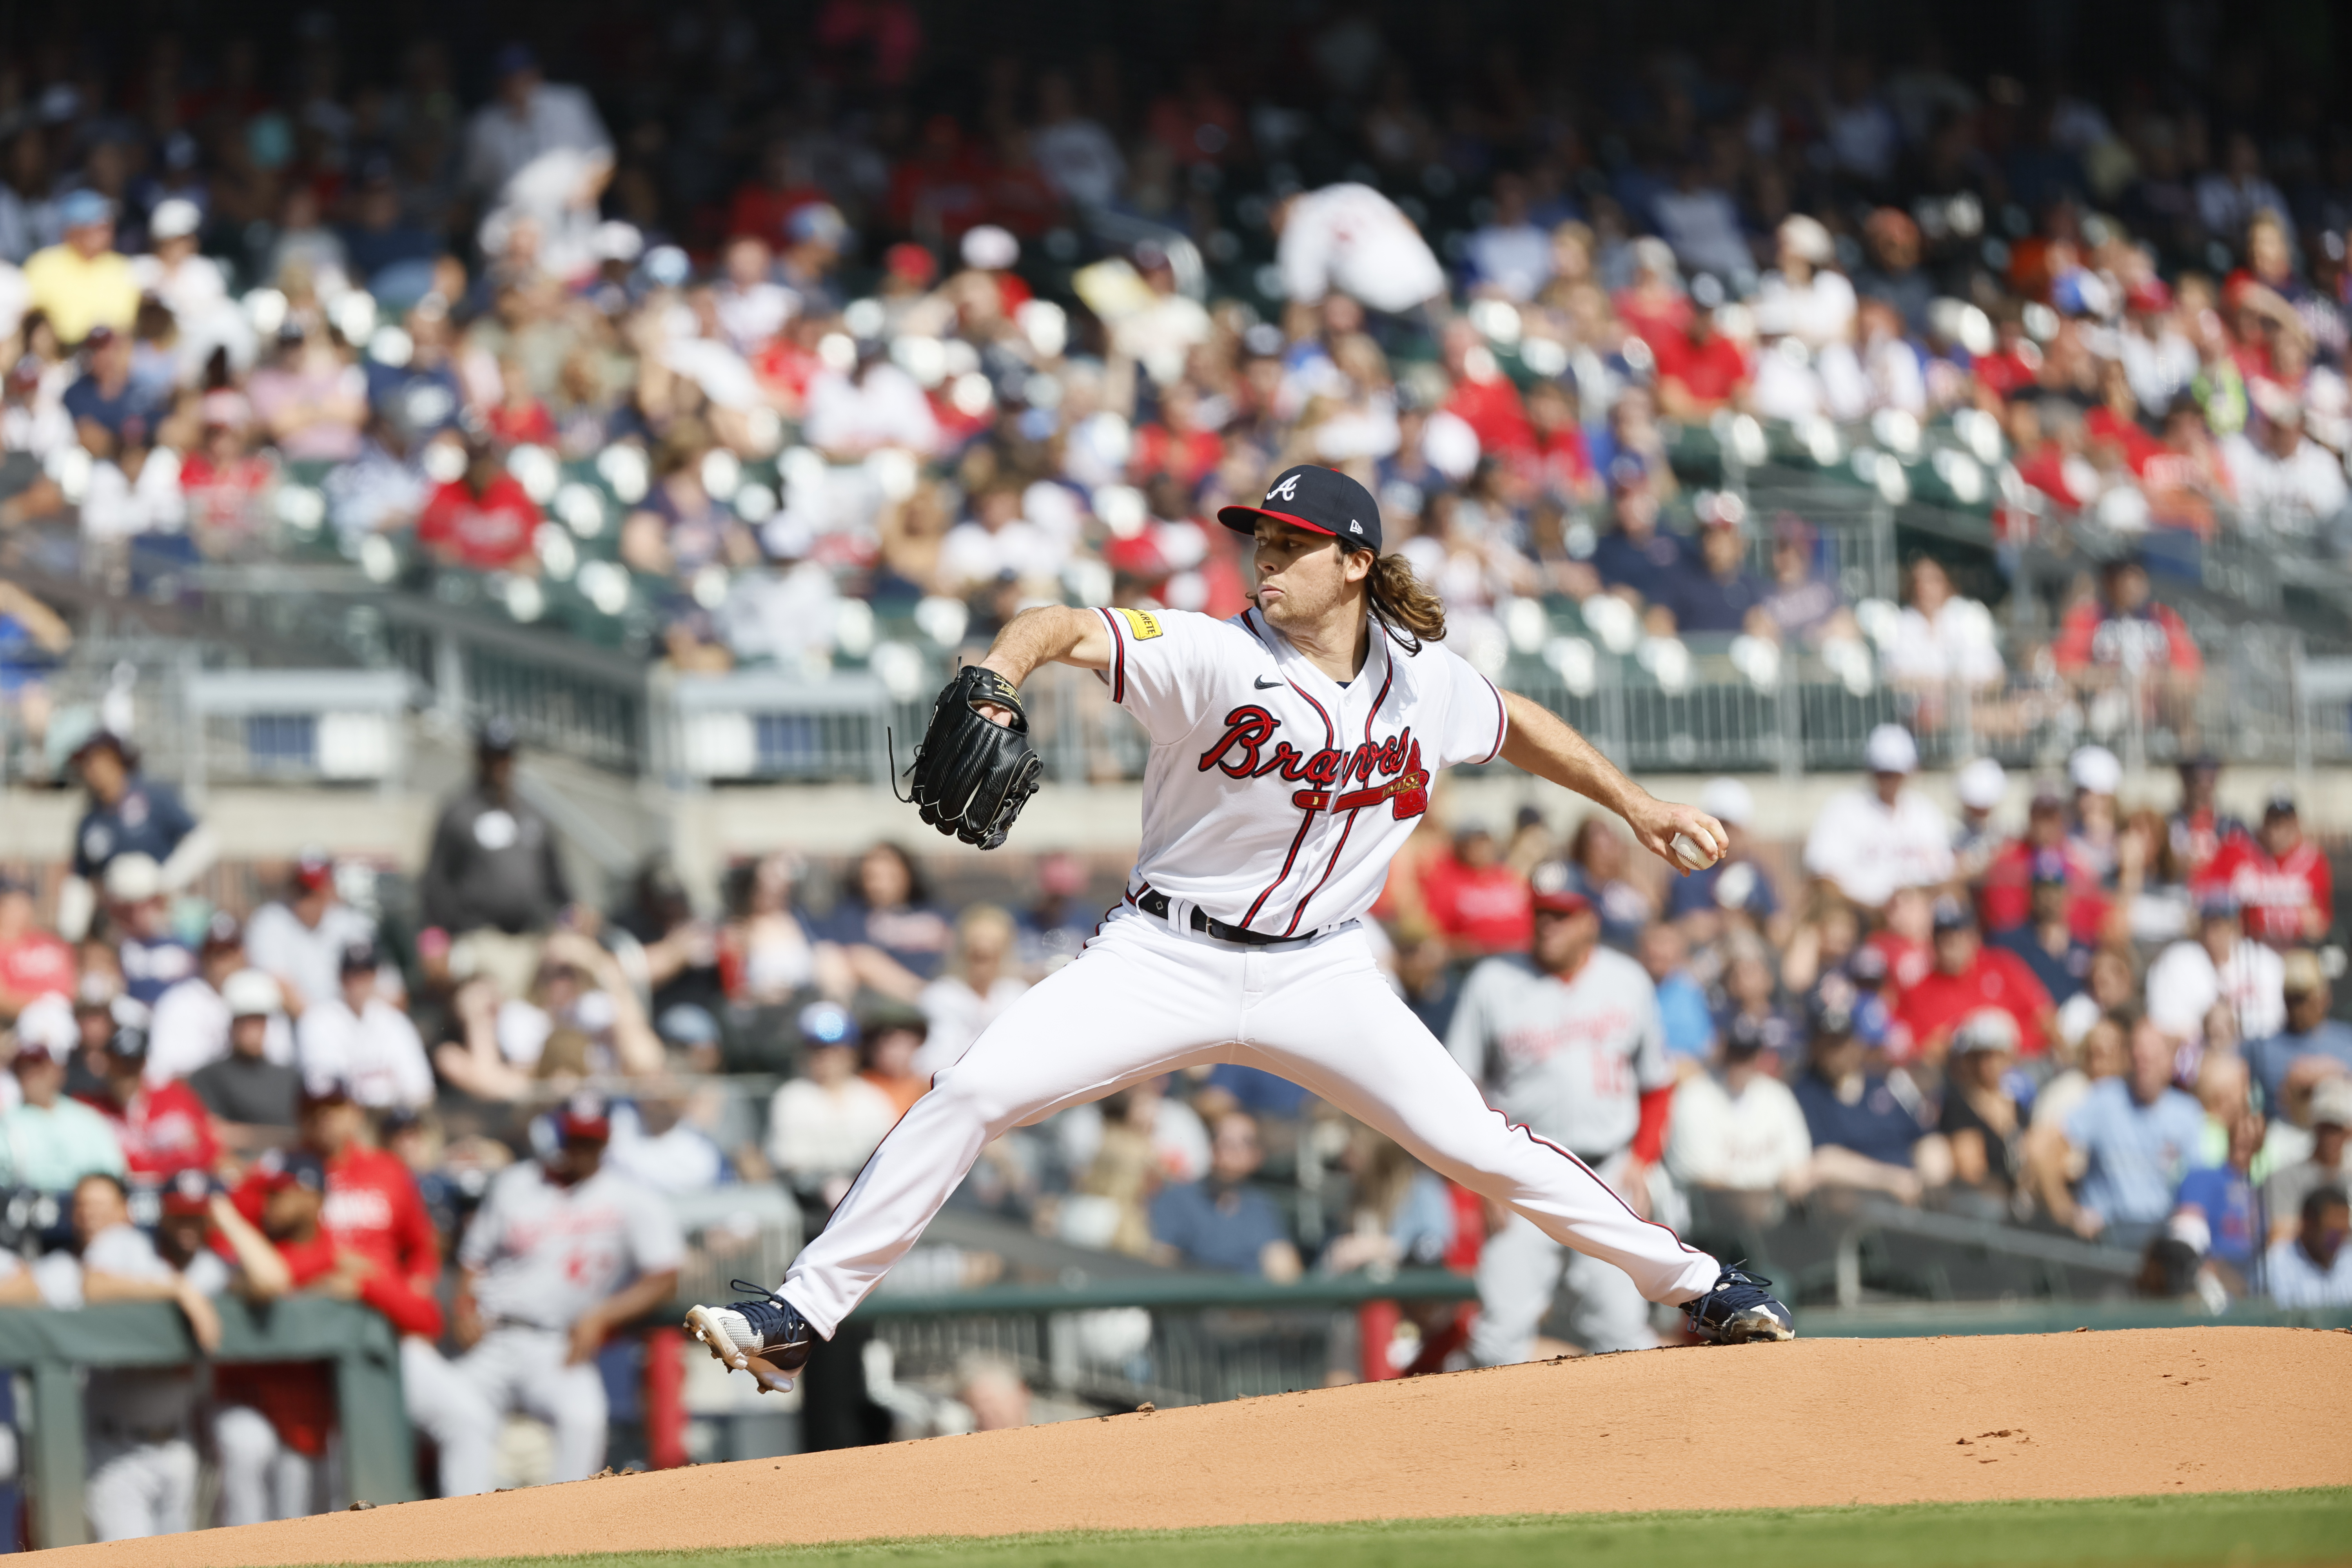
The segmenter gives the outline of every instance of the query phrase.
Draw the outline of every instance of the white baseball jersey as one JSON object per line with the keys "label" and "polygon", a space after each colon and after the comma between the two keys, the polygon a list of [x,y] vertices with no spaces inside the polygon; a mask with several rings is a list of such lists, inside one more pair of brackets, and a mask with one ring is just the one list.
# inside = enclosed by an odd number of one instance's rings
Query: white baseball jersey
{"label": "white baseball jersey", "polygon": [[1596,948],[1575,974],[1565,982],[1517,956],[1490,958],[1474,968],[1453,1015],[1447,1047],[1462,1068],[1486,1089],[1490,1102],[1513,1121],[1596,1163],[1630,1144],[1639,1125],[1639,1095],[1673,1083],[1654,984],[1636,961],[1607,948]]}
{"label": "white baseball jersey", "polygon": [[475,1294],[485,1320],[563,1329],[637,1276],[679,1267],[685,1251],[680,1227],[665,1202],[651,1191],[609,1168],[570,1188],[550,1181],[539,1161],[528,1160],[508,1168],[491,1185],[459,1248],[460,1262],[483,1274]]}
{"label": "white baseball jersey", "polygon": [[1380,895],[1390,862],[1426,811],[1434,771],[1451,764],[1492,761],[1502,750],[1508,721],[1499,690],[1442,645],[1423,644],[1418,654],[1375,623],[1369,654],[1355,679],[1342,686],[1297,651],[1254,608],[1223,622],[1197,613],[1100,609],[1114,643],[1106,679],[1114,700],[1140,721],[1153,742],[1145,775],[1141,844],[1129,900],[1155,889],[1232,925],[1276,936],[1303,936],[1360,917]]}

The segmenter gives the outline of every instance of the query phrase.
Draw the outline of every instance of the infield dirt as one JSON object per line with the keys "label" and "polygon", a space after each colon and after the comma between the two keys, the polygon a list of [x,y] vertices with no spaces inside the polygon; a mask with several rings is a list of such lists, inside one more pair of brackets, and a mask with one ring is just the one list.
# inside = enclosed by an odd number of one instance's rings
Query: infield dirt
{"label": "infield dirt", "polygon": [[672,1550],[901,1537],[1471,1516],[2265,1490],[2352,1484],[2352,1332],[2218,1327],[2039,1336],[1840,1340],[1647,1352],[1475,1372],[879,1447],[680,1469],[56,1552],[62,1568],[257,1568],[318,1563],[424,1563],[488,1556]]}

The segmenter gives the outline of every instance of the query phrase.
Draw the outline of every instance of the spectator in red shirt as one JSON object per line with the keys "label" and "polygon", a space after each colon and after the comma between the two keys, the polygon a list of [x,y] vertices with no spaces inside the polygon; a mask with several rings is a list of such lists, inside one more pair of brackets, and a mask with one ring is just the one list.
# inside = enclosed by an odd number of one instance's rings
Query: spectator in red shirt
{"label": "spectator in red shirt", "polygon": [[501,400],[487,413],[487,425],[493,438],[507,446],[528,444],[546,446],[554,444],[558,431],[545,405],[531,392],[528,377],[520,363],[509,357],[499,362],[501,390]]}
{"label": "spectator in red shirt", "polygon": [[1433,861],[1423,876],[1422,898],[1430,920],[1463,959],[1524,951],[1533,937],[1533,906],[1528,882],[1502,859],[1500,847],[1493,833],[1481,824],[1465,824],[1455,833],[1451,854]]}
{"label": "spectator in red shirt", "polygon": [[2181,789],[2180,805],[2169,819],[2168,828],[2172,849],[2187,879],[2192,883],[2202,880],[2222,845],[2233,837],[2252,831],[2237,816],[2221,812],[2217,804],[2220,761],[2208,752],[2180,763],[2179,769]]}
{"label": "spectator in red shirt", "polygon": [[1541,490],[1591,507],[1602,500],[1603,492],[1578,414],[1574,392],[1557,381],[1540,380],[1530,390],[1525,403],[1533,438],[1531,476]]}
{"label": "spectator in red shirt", "polygon": [[1223,460],[1224,445],[1216,431],[1203,427],[1198,420],[1198,395],[1189,382],[1180,381],[1160,391],[1160,418],[1136,431],[1135,453],[1130,464],[1130,480],[1141,487],[1163,473],[1174,479],[1189,497]]}
{"label": "spectator in red shirt", "polygon": [[0,876],[0,1023],[12,1023],[26,1004],[45,994],[72,994],[76,990],[77,964],[71,946],[38,924],[32,888],[12,877]]}
{"label": "spectator in red shirt", "polygon": [[2008,1014],[2017,1023],[2020,1054],[2031,1056],[2042,1052],[2054,1026],[2054,1010],[2050,994],[2028,964],[2014,952],[1983,944],[1973,913],[1959,900],[1948,899],[1937,903],[1934,915],[1934,968],[1902,994],[1895,1016],[1906,1037],[1903,1048],[1889,1052],[1899,1058],[1940,1061],[1948,1048],[1955,1027],[1974,1012],[1991,1006]]}
{"label": "spectator in red shirt", "polygon": [[102,1091],[84,1099],[109,1121],[121,1145],[131,1177],[160,1180],[184,1170],[210,1171],[221,1153],[206,1107],[184,1080],[173,1079],[152,1087],[143,1081],[149,1039],[145,1029],[133,1025],[117,1028],[109,1041],[104,1058],[105,1081]]}
{"label": "spectator in red shirt", "polygon": [[2229,889],[2242,912],[2246,934],[2275,947],[2316,942],[2333,925],[2332,870],[2325,855],[2304,836],[2294,797],[2281,790],[2269,800],[2259,831],[2253,835],[2238,834],[2223,842],[2204,872],[2203,884]]}
{"label": "spectator in red shirt", "polygon": [[729,237],[751,236],[766,242],[772,249],[781,249],[790,242],[789,221],[793,211],[805,205],[827,201],[826,193],[799,168],[789,142],[780,139],[770,142],[762,151],[758,175],[736,189],[730,205],[728,223]]}
{"label": "spectator in red shirt", "polygon": [[425,502],[417,523],[417,540],[436,560],[481,571],[509,570],[536,574],[533,536],[541,515],[519,481],[505,470],[493,447],[478,443],[470,448],[468,468],[463,477],[437,487]]}
{"label": "spectator in red shirt", "polygon": [[1485,454],[1522,456],[1535,451],[1536,438],[1517,388],[1500,369],[1475,327],[1465,320],[1448,325],[1444,341],[1444,365],[1454,380],[1454,390],[1444,407],[1472,427]]}
{"label": "spectator in red shirt", "polygon": [[1736,342],[1717,331],[1713,311],[1698,310],[1692,314],[1684,332],[1660,338],[1655,345],[1660,413],[1683,421],[1702,420],[1743,396],[1750,377],[1747,357]]}
{"label": "spectator in red shirt", "polygon": [[2110,907],[2102,890],[2101,868],[2084,854],[2081,844],[2069,835],[2065,798],[2053,783],[2038,785],[2032,800],[2025,834],[1995,852],[1978,890],[1978,906],[1983,930],[1999,935],[2023,927],[2029,921],[2036,864],[2055,856],[2065,868],[2069,897],[2067,918],[2070,932],[2079,941],[2096,942]]}
{"label": "spectator in red shirt", "polygon": [[2168,606],[2153,602],[2147,570],[2135,559],[2126,556],[2103,564],[2097,596],[2074,604],[2065,613],[2051,651],[2059,671],[2081,688],[2100,689],[2139,682],[2147,714],[2179,728],[2188,721],[2202,676],[2202,656],[2181,617]]}

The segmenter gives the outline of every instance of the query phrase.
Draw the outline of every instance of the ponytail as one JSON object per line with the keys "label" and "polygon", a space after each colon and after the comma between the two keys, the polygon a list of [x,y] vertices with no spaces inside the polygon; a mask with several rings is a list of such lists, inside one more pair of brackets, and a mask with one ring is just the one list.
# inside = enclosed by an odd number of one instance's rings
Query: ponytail
{"label": "ponytail", "polygon": [[1367,583],[1369,607],[1373,617],[1393,632],[1402,632],[1412,639],[1408,651],[1418,652],[1422,642],[1442,641],[1445,635],[1445,607],[1435,593],[1419,580],[1409,562],[1400,554],[1377,555]]}

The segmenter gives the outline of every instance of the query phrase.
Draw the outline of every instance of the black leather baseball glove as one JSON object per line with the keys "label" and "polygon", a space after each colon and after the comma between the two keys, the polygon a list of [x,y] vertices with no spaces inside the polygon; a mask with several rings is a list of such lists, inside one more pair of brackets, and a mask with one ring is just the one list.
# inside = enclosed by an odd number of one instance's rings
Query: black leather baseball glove
{"label": "black leather baseball glove", "polygon": [[[1036,789],[1043,764],[1030,742],[1026,717],[1015,688],[993,671],[976,665],[964,668],[940,695],[910,770],[910,797],[926,823],[983,850],[1002,847],[1016,817]],[[983,702],[1009,710],[1012,720],[1001,726],[977,710]]]}

